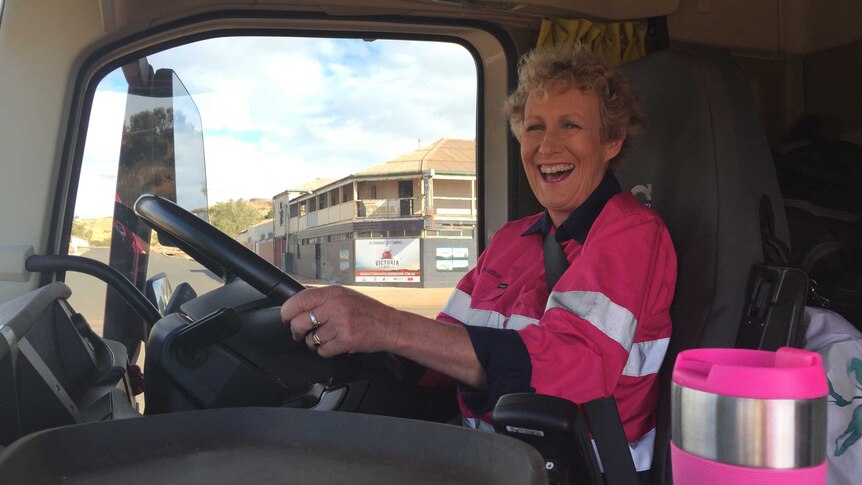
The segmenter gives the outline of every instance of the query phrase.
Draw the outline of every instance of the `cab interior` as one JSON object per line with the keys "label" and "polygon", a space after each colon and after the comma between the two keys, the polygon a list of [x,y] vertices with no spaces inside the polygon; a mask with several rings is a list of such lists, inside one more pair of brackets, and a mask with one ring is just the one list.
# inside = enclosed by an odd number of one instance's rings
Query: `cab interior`
{"label": "cab interior", "polygon": [[[681,265],[673,314],[674,336],[662,373],[666,375],[676,353],[691,347],[735,347],[749,301],[752,266],[782,258],[787,265],[806,269],[812,220],[790,215],[813,190],[844,191],[849,205],[830,208],[851,216],[845,232],[858,235],[860,211],[852,206],[857,181],[850,174],[842,181],[797,174],[790,190],[780,162],[801,145],[818,140],[862,145],[862,32],[862,5],[835,0],[711,1],[412,0],[342,1],[271,0],[266,2],[89,0],[85,2],[4,0],[0,18],[1,112],[0,119],[0,198],[5,226],[0,239],[0,346],[0,444],[4,459],[3,483],[51,482],[63,470],[74,470],[81,481],[175,482],[208,479],[222,484],[251,472],[261,480],[315,481],[317,467],[332,467],[332,442],[349,458],[356,482],[392,482],[394,469],[419,482],[546,483],[543,463],[532,449],[435,425],[452,417],[443,397],[435,393],[417,394],[403,384],[410,371],[384,354],[324,360],[296,345],[278,321],[278,304],[302,287],[225,235],[158,197],[134,203],[126,231],[156,231],[227,282],[213,291],[187,297],[173,314],[155,308],[145,294],[146,272],[133,279],[117,270],[68,258],[91,106],[97,85],[106,74],[159,51],[203,39],[247,35],[446,40],[466,47],[477,68],[475,147],[479,214],[475,232],[478,251],[504,223],[540,210],[521,171],[517,145],[500,107],[514,85],[518,57],[536,45],[545,23],[581,18],[596,24],[631,23],[644,31],[644,55],[623,65],[641,93],[646,111],[646,132],[618,175],[625,189],[648,192],[648,202],[667,220]],[[98,276],[113,290],[101,305],[116,313],[114,328],[99,336],[69,302],[73,292],[64,282],[73,271]],[[498,446],[511,446],[481,467],[445,452],[453,439],[479,454]],[[127,368],[144,350],[146,355],[143,414],[133,398],[135,381]],[[414,443],[426,460],[408,469],[395,464],[406,443]],[[855,247],[829,263],[832,270],[856,275]],[[187,466],[196,440],[219,444],[195,466]],[[667,484],[670,464],[657,451],[652,481]],[[237,450],[235,467],[222,474],[202,470],[224,463],[232,446]],[[851,323],[859,287],[851,283],[843,296]],[[668,402],[659,402],[659,427],[668,430]],[[296,442],[309,443],[310,452],[290,454]],[[140,449],[161,450],[153,460],[141,459]],[[168,436],[178,440],[174,450],[163,451]],[[426,473],[452,462],[450,472]],[[40,439],[25,447],[19,440]]]}

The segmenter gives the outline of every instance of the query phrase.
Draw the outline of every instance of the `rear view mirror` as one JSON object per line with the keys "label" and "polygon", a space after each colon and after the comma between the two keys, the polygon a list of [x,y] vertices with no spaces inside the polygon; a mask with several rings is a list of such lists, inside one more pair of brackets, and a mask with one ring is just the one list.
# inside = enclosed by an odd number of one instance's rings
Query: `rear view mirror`
{"label": "rear view mirror", "polygon": [[170,283],[166,274],[163,272],[155,275],[147,280],[145,284],[145,294],[148,300],[155,305],[161,315],[165,316],[165,310],[171,298],[173,291]]}

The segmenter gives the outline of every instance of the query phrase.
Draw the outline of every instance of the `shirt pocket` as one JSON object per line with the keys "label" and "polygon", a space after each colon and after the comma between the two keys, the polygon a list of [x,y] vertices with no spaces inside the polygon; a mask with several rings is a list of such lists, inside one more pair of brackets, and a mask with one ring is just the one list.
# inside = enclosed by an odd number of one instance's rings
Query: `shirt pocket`
{"label": "shirt pocket", "polygon": [[474,302],[496,302],[503,296],[509,286],[500,280],[491,275],[482,274],[478,279],[474,287],[471,298]]}
{"label": "shirt pocket", "polygon": [[468,311],[463,322],[472,326],[480,326],[494,328],[504,328],[506,319],[505,306],[502,302],[508,287],[492,275],[478,277],[478,279],[472,293]]}
{"label": "shirt pocket", "polygon": [[544,313],[547,302],[548,296],[547,290],[543,288],[532,288],[525,291],[520,291],[517,299],[512,306],[512,310],[507,327],[516,330],[520,330],[532,324],[538,324]]}

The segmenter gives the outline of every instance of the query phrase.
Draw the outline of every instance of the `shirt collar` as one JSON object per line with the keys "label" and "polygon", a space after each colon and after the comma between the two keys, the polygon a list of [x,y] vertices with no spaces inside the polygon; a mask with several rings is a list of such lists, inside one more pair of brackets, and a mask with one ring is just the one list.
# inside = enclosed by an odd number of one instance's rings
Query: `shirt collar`
{"label": "shirt collar", "polygon": [[[573,239],[583,245],[592,225],[608,201],[615,195],[622,191],[618,181],[611,171],[606,171],[604,176],[600,183],[583,203],[573,211],[567,219],[556,229],[555,238],[561,243],[569,239]],[[548,234],[553,226],[549,213],[546,209],[541,217],[529,228],[521,236],[537,233]]]}

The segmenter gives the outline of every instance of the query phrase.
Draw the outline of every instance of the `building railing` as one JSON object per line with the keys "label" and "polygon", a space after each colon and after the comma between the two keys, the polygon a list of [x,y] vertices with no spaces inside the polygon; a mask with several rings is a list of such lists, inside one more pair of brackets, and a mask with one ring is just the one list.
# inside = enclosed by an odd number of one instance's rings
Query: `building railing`
{"label": "building railing", "polygon": [[[340,204],[297,217],[288,218],[287,227],[287,232],[291,234],[320,225],[327,224],[354,219],[394,218],[405,217],[417,217],[425,215],[422,196],[410,198],[376,199],[364,199]],[[468,197],[433,197],[434,215],[455,218],[476,218],[475,201]]]}
{"label": "building railing", "polygon": [[474,200],[470,198],[460,197],[433,197],[434,214],[444,216],[466,217],[475,218],[475,213],[476,209]]}
{"label": "building railing", "polygon": [[401,217],[422,216],[422,201],[420,197],[414,197],[412,198],[380,199],[365,199],[356,201],[356,218],[388,218]]}

